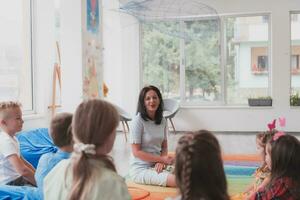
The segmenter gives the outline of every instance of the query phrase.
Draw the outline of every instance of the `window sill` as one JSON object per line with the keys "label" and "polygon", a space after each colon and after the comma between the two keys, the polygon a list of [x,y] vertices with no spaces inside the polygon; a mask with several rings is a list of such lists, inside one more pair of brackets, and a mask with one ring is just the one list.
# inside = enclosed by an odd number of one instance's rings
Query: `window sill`
{"label": "window sill", "polygon": [[43,118],[46,116],[44,114],[32,113],[28,114],[30,113],[23,115],[23,120],[30,120]]}
{"label": "window sill", "polygon": [[183,109],[188,109],[192,108],[197,109],[250,109],[248,110],[257,109],[271,109],[274,107],[272,106],[256,106],[240,105],[236,106],[228,105],[229,106],[222,105],[224,106],[220,105],[202,105],[204,106],[196,105],[183,105],[179,107]]}

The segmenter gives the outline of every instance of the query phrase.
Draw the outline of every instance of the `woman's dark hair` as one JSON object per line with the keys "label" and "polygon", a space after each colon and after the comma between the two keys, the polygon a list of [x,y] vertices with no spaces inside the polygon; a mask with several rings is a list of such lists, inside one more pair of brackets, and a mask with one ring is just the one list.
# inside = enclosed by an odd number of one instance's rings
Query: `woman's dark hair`
{"label": "woman's dark hair", "polygon": [[288,177],[292,179],[295,186],[294,195],[300,199],[300,175],[299,171],[300,167],[300,144],[299,140],[295,137],[291,135],[284,135],[275,140],[276,141],[271,141],[271,177],[271,184],[275,182],[278,178],[284,177]]}
{"label": "woman's dark hair", "polygon": [[152,85],[148,85],[150,86],[145,86],[141,91],[139,95],[137,110],[137,113],[140,113],[143,120],[148,121],[150,118],[147,113],[146,107],[144,101],[146,95],[148,91],[153,90],[157,95],[159,99],[160,103],[156,111],[154,120],[155,122],[155,124],[160,124],[162,120],[163,116],[163,101],[162,96],[160,90],[156,87]]}
{"label": "woman's dark hair", "polygon": [[175,168],[176,182],[179,187],[182,196],[182,200],[216,199],[221,200],[229,200],[227,189],[227,183],[223,166],[220,147],[219,143],[215,136],[210,132],[206,130],[201,130],[196,132],[190,132],[186,134],[179,139],[177,148],[176,149],[176,159]]}

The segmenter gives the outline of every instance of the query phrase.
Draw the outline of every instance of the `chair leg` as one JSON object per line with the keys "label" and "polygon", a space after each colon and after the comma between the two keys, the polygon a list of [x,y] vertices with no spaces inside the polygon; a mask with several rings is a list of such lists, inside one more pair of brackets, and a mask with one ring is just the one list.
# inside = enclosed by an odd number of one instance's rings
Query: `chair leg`
{"label": "chair leg", "polygon": [[169,122],[170,121],[174,131],[174,134],[176,134],[176,132],[174,124],[171,118],[169,118]]}
{"label": "chair leg", "polygon": [[121,121],[122,123],[123,130],[125,138],[126,143],[127,142],[127,138],[125,126],[124,121]]}
{"label": "chair leg", "polygon": [[129,131],[129,126],[127,121],[125,121],[125,122],[127,129],[127,133],[129,133],[130,129]]}

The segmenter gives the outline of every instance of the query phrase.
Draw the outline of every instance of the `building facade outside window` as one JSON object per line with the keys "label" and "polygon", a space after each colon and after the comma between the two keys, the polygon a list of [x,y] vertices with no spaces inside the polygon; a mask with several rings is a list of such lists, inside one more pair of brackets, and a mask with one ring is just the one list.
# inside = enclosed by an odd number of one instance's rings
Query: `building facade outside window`
{"label": "building facade outside window", "polygon": [[299,62],[300,54],[300,11],[298,12],[293,12],[290,14],[291,32],[291,62],[290,60],[291,66],[291,95],[293,95],[300,94],[300,66]]}

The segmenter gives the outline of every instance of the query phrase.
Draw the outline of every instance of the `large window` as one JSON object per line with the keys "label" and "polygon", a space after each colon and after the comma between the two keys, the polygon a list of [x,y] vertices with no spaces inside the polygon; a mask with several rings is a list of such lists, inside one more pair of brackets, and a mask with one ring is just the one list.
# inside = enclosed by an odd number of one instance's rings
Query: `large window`
{"label": "large window", "polygon": [[300,12],[296,13],[291,13],[291,62],[290,60],[291,66],[291,93],[292,97],[298,94],[299,96],[300,92],[300,66],[299,62],[300,56]]}
{"label": "large window", "polygon": [[[145,83],[156,85],[162,92],[164,97],[176,98],[180,98],[180,77],[180,39],[166,33],[170,32],[171,33],[179,31],[179,23],[159,22],[154,22],[152,23],[148,23],[143,26],[143,33],[142,31],[143,38],[142,42],[143,50],[143,79]],[[163,30],[163,32],[158,30]]]}
{"label": "large window", "polygon": [[31,48],[31,5],[30,0],[8,0],[6,1],[0,1],[0,24],[1,28],[0,37],[0,101],[9,100],[16,100],[22,103],[24,112],[33,110],[33,98],[32,75]]}
{"label": "large window", "polygon": [[246,104],[249,97],[258,96],[270,96],[269,79],[269,71],[270,67],[269,58],[269,15],[252,16],[234,16],[216,17],[192,19],[174,22],[172,21],[148,22],[142,24],[142,32],[141,36],[142,46],[143,84],[153,84],[159,87],[162,91],[164,97],[174,97],[179,99],[186,104],[209,105],[242,105]]}
{"label": "large window", "polygon": [[227,104],[233,105],[246,104],[249,97],[253,97],[270,96],[269,80],[270,60],[269,48],[270,44],[269,39],[269,15],[260,15],[258,16],[227,17],[225,21],[226,35],[226,72],[227,76],[226,78],[227,82],[225,86],[226,90],[226,96]]}
{"label": "large window", "polygon": [[184,38],[184,49],[185,63],[184,67],[185,71],[185,95],[184,97],[186,102],[204,103],[213,102],[217,102],[221,100],[221,69],[220,65],[221,61],[220,56],[220,36],[219,25],[220,21],[215,19],[203,19],[196,21],[185,21],[184,28],[189,35],[194,36],[190,38]]}

